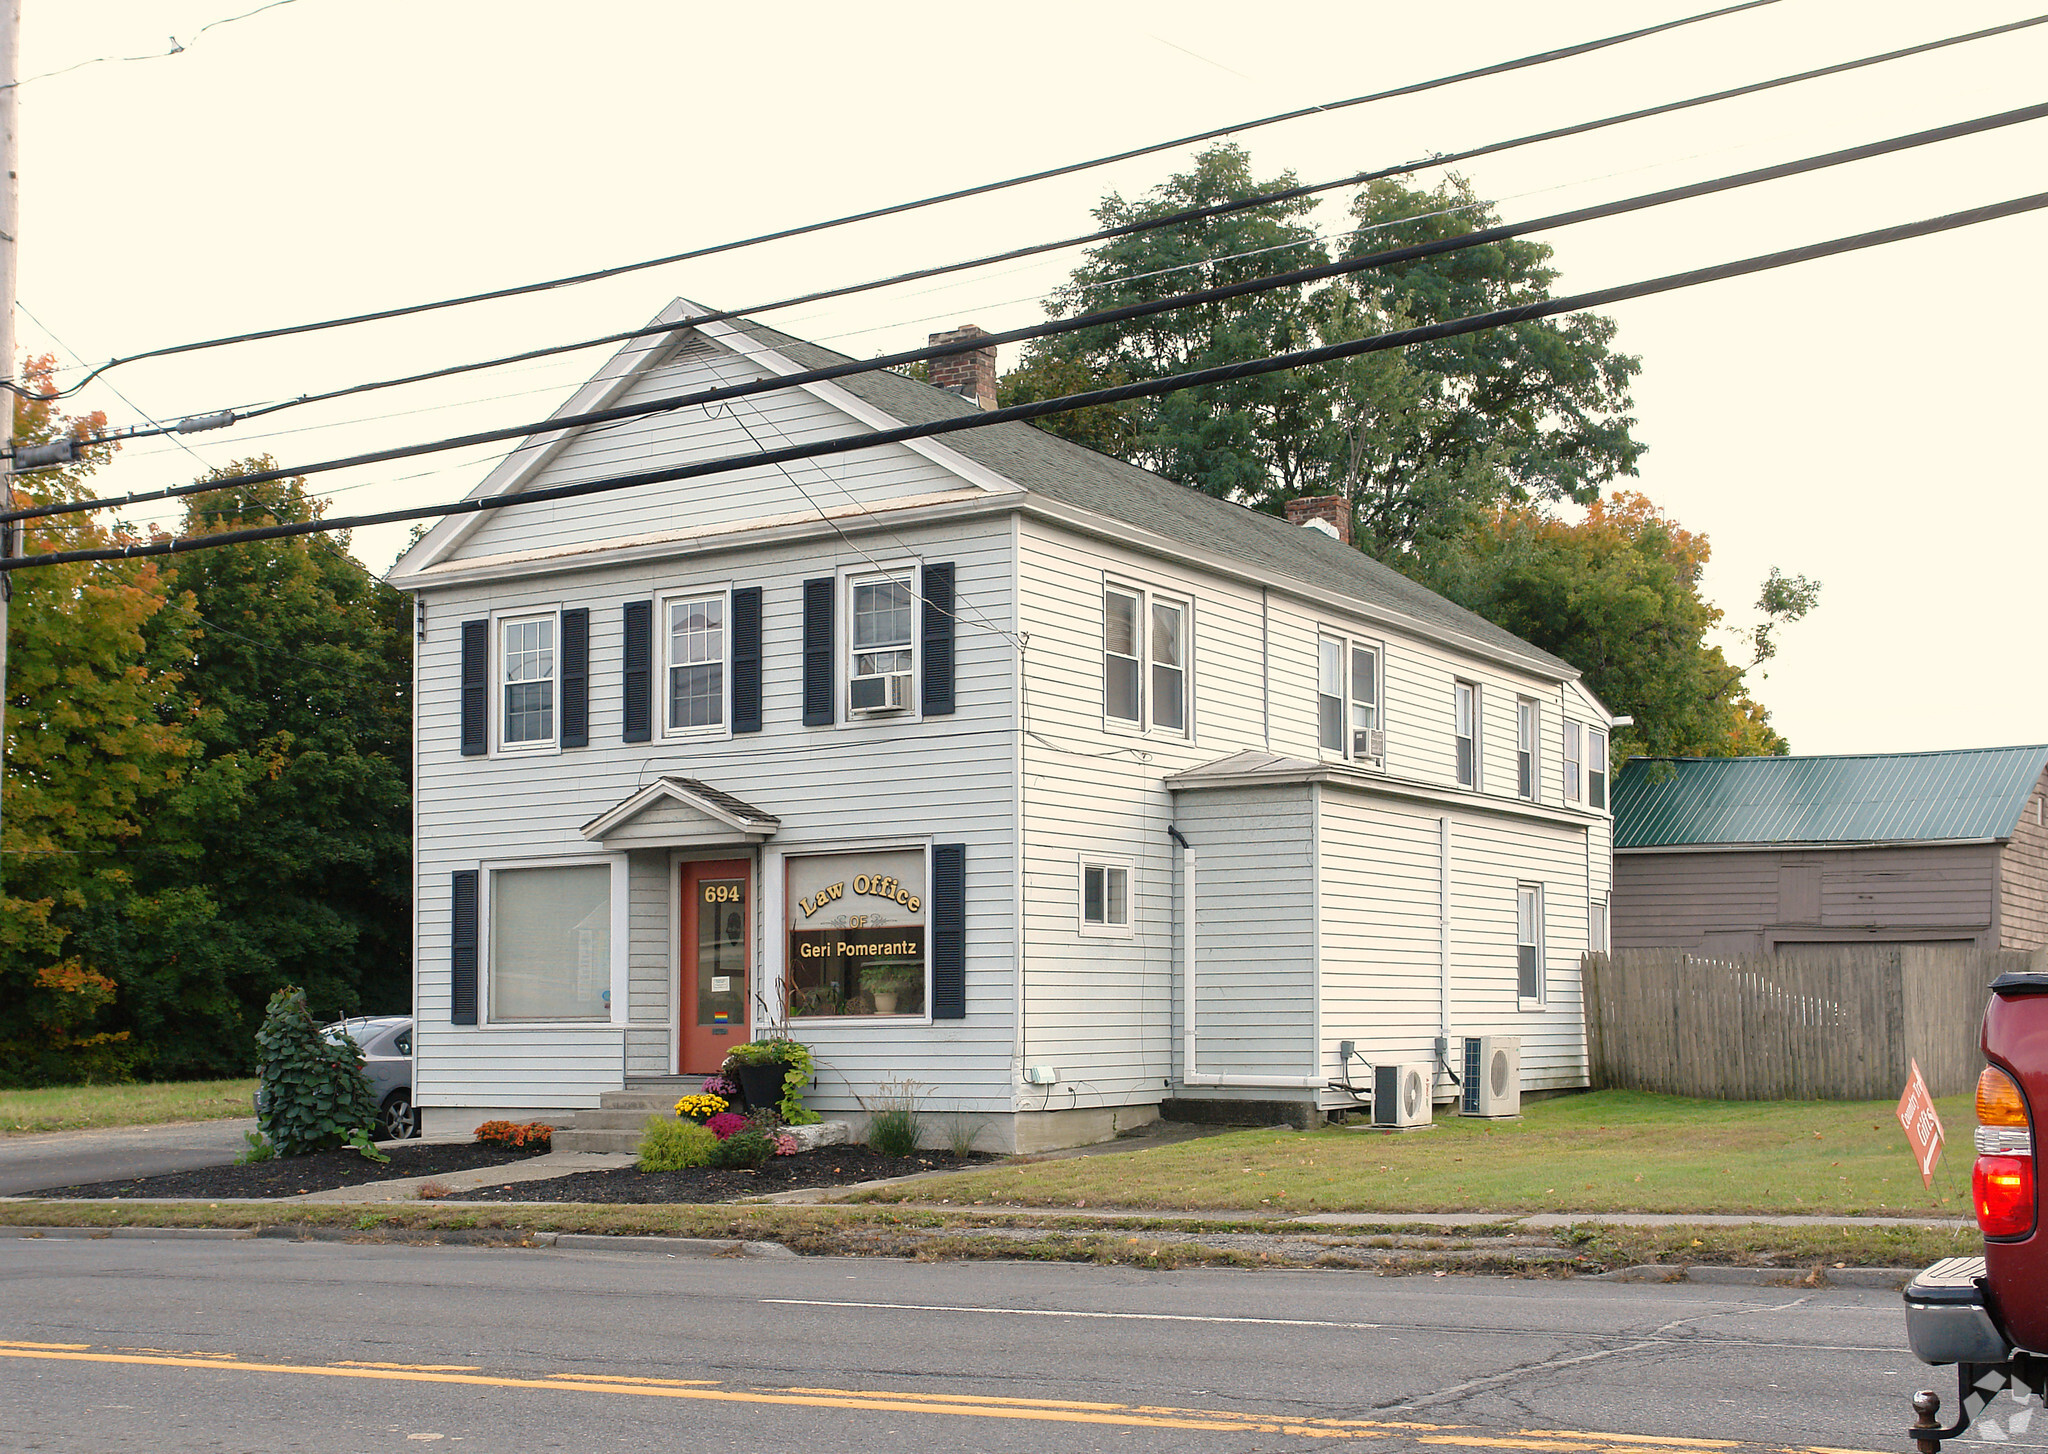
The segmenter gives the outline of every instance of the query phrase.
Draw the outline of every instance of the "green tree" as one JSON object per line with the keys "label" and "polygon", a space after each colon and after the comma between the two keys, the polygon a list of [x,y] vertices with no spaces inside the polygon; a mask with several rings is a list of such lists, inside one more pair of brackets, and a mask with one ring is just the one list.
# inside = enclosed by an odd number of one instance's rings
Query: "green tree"
{"label": "green tree", "polygon": [[[1262,493],[1276,478],[1284,488],[1298,485],[1311,456],[1301,445],[1319,436],[1329,415],[1321,379],[1282,373],[1048,418],[1043,427],[1215,495],[1239,499]],[[1302,291],[1282,289],[1032,342],[999,390],[1004,405],[1227,363],[1307,346],[1314,340],[1307,300]],[[1104,310],[1314,265],[1328,259],[1315,228],[1301,220],[1315,204],[1298,199],[1107,240],[1094,247],[1044,307],[1055,319]],[[1099,224],[1108,228],[1296,185],[1292,174],[1256,181],[1246,151],[1226,142],[1199,154],[1190,172],[1177,174],[1135,203],[1111,193],[1094,211]]]}
{"label": "green tree", "polygon": [[[313,535],[174,555],[165,573],[174,603],[160,616],[162,638],[182,642],[182,680],[202,709],[195,718],[196,760],[153,838],[143,873],[166,915],[177,907],[177,896],[202,888],[215,916],[204,937],[166,946],[194,917],[102,916],[95,938],[109,958],[125,964],[124,1006],[153,1047],[159,1074],[196,1074],[243,1069],[262,1006],[284,984],[302,986],[320,1015],[409,1009],[410,737],[411,635],[409,601],[365,572],[346,552],[347,538]],[[181,533],[195,535],[318,518],[321,508],[298,479],[239,487],[234,476],[271,465],[261,458],[213,472],[222,488],[190,497]]]}
{"label": "green tree", "polygon": [[[1277,512],[1289,499],[1336,493],[1353,502],[1361,548],[1396,559],[1456,536],[1493,505],[1526,500],[1594,501],[1607,481],[1633,472],[1644,447],[1631,436],[1629,387],[1640,360],[1612,352],[1612,321],[1587,314],[1524,323],[1332,364],[1052,417],[1042,427],[1197,488]],[[1391,267],[1036,341],[1002,382],[1003,403],[1017,403],[1366,336],[1547,299],[1555,276],[1547,245],[1511,240]],[[1329,253],[1307,217],[1314,203],[1298,198],[1099,243],[1045,306],[1051,317],[1066,317],[1314,265]],[[1427,191],[1382,178],[1357,193],[1341,253],[1347,258],[1473,232],[1499,222],[1461,178]],[[1134,204],[1112,193],[1095,212],[1106,227],[1291,187],[1293,174],[1257,181],[1243,149],[1224,142]]]}
{"label": "green tree", "polygon": [[[181,790],[193,750],[193,706],[175,667],[185,643],[179,628],[158,625],[169,590],[153,561],[66,564],[13,573],[8,629],[4,838],[0,845],[0,1083],[38,1084],[120,1076],[146,1052],[121,1025],[116,972],[83,931],[99,918],[130,916],[141,902],[133,876],[137,857],[160,810]],[[31,522],[27,546],[33,553],[100,546],[133,536],[81,512]],[[103,445],[73,467],[24,475],[14,486],[22,502],[53,503],[83,497],[89,474],[112,453]],[[47,402],[16,397],[16,439],[41,443],[66,433],[83,438],[104,428],[105,416],[66,417]],[[30,359],[25,372],[32,393],[48,393],[51,359]]]}
{"label": "green tree", "polygon": [[1565,522],[1533,505],[1498,508],[1418,571],[1437,590],[1579,668],[1588,687],[1612,709],[1635,718],[1635,725],[1615,732],[1611,746],[1616,763],[1631,755],[1733,756],[1783,755],[1789,744],[1769,723],[1769,714],[1747,691],[1747,675],[1769,656],[1775,627],[1803,617],[1817,601],[1819,583],[1773,570],[1758,602],[1764,621],[1743,635],[1751,646],[1750,661],[1738,665],[1710,638],[1724,614],[1700,596],[1698,579],[1710,556],[1707,538],[1682,528],[1640,494],[1617,491],[1610,500],[1592,502],[1582,523]]}

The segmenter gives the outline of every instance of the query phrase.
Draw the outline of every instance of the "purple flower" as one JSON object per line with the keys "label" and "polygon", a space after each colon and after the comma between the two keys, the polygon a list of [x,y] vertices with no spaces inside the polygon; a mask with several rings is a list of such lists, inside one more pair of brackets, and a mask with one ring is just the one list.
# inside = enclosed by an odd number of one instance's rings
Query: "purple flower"
{"label": "purple flower", "polygon": [[777,1132],[772,1139],[775,1156],[787,1156],[797,1154],[799,1150],[798,1142],[795,1137],[787,1132]]}
{"label": "purple flower", "polygon": [[728,1110],[713,1116],[704,1124],[721,1142],[747,1127],[746,1117]]}
{"label": "purple flower", "polygon": [[699,1093],[716,1095],[728,1098],[737,1093],[738,1087],[721,1075],[706,1076]]}

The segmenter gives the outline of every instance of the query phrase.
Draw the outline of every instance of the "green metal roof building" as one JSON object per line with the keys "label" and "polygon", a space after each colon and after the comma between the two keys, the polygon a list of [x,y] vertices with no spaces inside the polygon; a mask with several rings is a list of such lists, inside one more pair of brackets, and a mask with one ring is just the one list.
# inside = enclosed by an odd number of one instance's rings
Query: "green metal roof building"
{"label": "green metal roof building", "polygon": [[1620,771],[1613,791],[1616,854],[1612,933],[1615,948],[1680,947],[1718,954],[1761,953],[1797,944],[1948,943],[2032,950],[2048,942],[2048,744],[2000,748],[1854,756],[1708,759],[1631,759]]}

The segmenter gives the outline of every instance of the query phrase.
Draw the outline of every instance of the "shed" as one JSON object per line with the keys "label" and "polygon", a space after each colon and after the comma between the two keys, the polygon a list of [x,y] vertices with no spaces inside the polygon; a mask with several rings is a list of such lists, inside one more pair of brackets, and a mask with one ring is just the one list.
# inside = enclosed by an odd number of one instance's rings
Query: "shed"
{"label": "shed", "polygon": [[1716,954],[1772,953],[1793,945],[1950,944],[1985,949],[2036,949],[2048,942],[2048,745],[1893,754],[1709,759],[1635,758],[1623,765],[1614,789],[1615,853],[1612,937],[1616,949],[1675,947]]}

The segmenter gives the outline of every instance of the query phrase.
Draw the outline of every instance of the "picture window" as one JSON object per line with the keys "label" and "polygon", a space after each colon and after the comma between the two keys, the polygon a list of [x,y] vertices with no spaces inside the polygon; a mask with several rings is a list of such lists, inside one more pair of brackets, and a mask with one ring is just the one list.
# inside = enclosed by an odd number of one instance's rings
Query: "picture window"
{"label": "picture window", "polygon": [[612,869],[609,863],[498,869],[489,874],[489,1014],[492,1022],[608,1022],[612,1017],[613,944]]}

